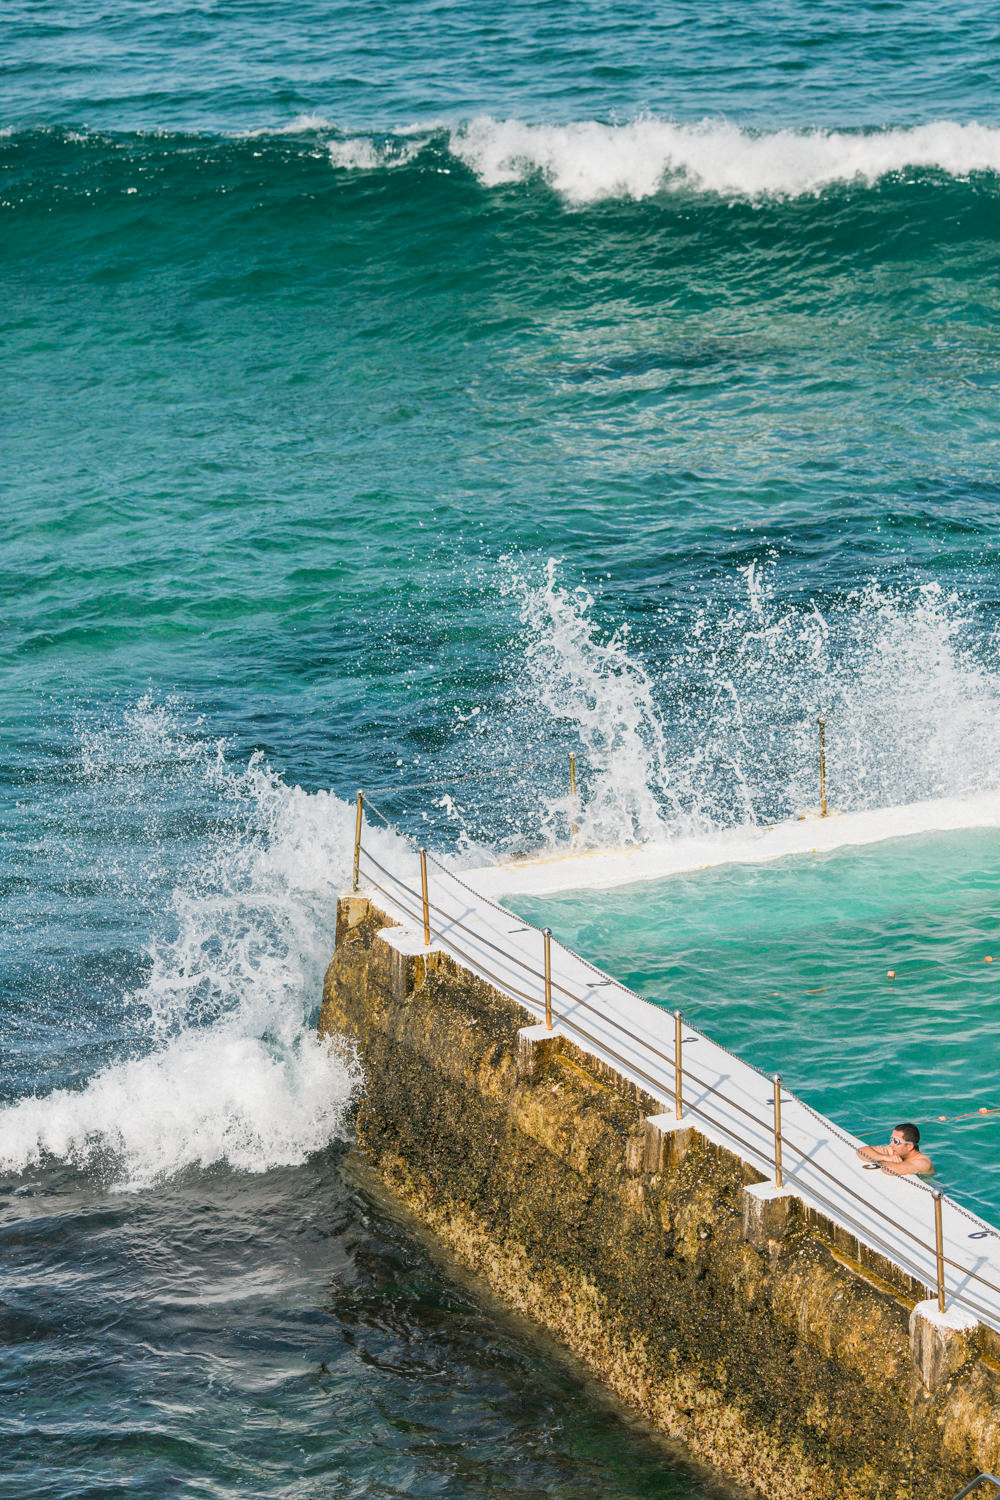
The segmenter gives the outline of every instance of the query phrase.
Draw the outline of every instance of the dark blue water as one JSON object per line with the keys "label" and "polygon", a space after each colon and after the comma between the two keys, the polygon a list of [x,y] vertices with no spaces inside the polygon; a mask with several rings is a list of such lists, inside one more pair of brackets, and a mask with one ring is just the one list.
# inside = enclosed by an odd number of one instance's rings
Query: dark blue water
{"label": "dark blue water", "polygon": [[[701,1481],[626,1427],[544,1348],[442,1270],[342,1166],[353,1066],[313,1042],[319,987],[349,856],[351,794],[364,783],[398,826],[471,859],[567,835],[566,754],[580,755],[583,837],[597,844],[775,820],[815,801],[815,713],[828,714],[831,800],[844,809],[981,791],[997,785],[997,239],[1000,175],[996,25],[980,7],[915,5],[616,8],[574,1],[538,7],[100,4],[7,6],[0,119],[4,537],[0,566],[4,637],[0,1009],[7,1339],[2,1360],[10,1495],[486,1495],[499,1465],[514,1494],[697,1495]],[[407,786],[478,773],[432,793]],[[693,965],[691,1004],[709,1003]]]}

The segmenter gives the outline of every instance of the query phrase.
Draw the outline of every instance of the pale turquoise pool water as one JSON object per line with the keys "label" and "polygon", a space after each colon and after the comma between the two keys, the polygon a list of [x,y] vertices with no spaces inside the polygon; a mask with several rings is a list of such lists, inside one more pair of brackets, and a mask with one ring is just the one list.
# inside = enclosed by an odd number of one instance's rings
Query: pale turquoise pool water
{"label": "pale turquoise pool water", "polygon": [[938,1123],[935,1117],[1000,1105],[997,1046],[1000,1035],[1000,831],[979,830],[908,838],[860,849],[788,858],[762,865],[731,865],[607,891],[515,900],[518,912],[657,1003],[679,1009],[716,1040],[768,1071],[779,1070],[787,1086],[841,1125],[863,1136],[883,1137],[901,1119],[919,1122],[943,1187],[1000,1223],[1000,1114],[963,1122]]}

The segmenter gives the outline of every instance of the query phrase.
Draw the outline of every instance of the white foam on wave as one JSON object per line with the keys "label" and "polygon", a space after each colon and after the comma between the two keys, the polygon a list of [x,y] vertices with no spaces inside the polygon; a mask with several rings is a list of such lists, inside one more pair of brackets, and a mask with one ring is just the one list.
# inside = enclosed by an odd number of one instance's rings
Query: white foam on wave
{"label": "white foam on wave", "polygon": [[[122,853],[109,843],[104,881],[117,904],[125,909],[144,883],[176,882],[148,954],[146,979],[127,997],[132,1056],[105,1066],[82,1087],[22,1099],[0,1110],[0,1168],[17,1173],[52,1158],[100,1172],[110,1182],[132,1188],[148,1186],[187,1168],[223,1164],[248,1173],[297,1163],[339,1135],[360,1074],[349,1050],[317,1040],[312,1024],[324,970],[332,952],[337,895],[349,877],[354,810],[332,794],[289,787],[257,757],[242,772],[228,767],[221,750],[183,732],[170,709],[147,701],[122,716],[112,729],[82,739],[79,771],[102,803],[151,820],[132,837],[136,846]],[[162,866],[164,838],[155,816],[158,796],[170,820],[181,798],[215,813],[217,832],[193,845],[179,878]],[[388,858],[411,857],[394,834],[371,829],[368,844]]]}
{"label": "white foam on wave", "polygon": [[224,1163],[237,1171],[260,1172],[277,1166],[297,1164],[338,1136],[358,1075],[349,1054],[330,1049],[303,1033],[283,1047],[246,1034],[238,1023],[187,1031],[163,1048],[143,1057],[104,1069],[80,1091],[58,1090],[46,1096],[28,1098],[0,1111],[0,1166],[7,1171],[25,1171],[49,1157],[86,1169],[95,1169],[130,1189],[150,1186],[188,1168]]}
{"label": "white foam on wave", "polygon": [[377,140],[367,136],[345,138],[328,142],[327,147],[331,163],[334,167],[345,170],[361,170],[392,169],[406,165],[417,156],[426,143],[426,139],[421,137],[411,140],[399,139]]}
{"label": "white foam on wave", "polygon": [[915,168],[933,168],[957,177],[976,171],[1000,172],[1000,129],[944,121],[917,127],[861,133],[819,130],[755,133],[719,120],[689,126],[648,118],[617,126],[588,122],[563,126],[539,126],[488,119],[474,121],[452,137],[452,148],[487,185],[498,185],[538,172],[569,202],[584,203],[607,197],[647,198],[666,187],[684,186],[728,196],[796,196],[814,194],[835,183],[861,182],[870,186],[887,175]]}
{"label": "white foam on wave", "polygon": [[1000,128],[945,120],[922,125],[878,130],[783,129],[771,132],[750,130],[720,118],[687,124],[648,116],[617,124],[588,121],[546,125],[483,116],[442,131],[413,127],[392,138],[353,136],[329,144],[331,160],[338,167],[367,170],[403,164],[437,138],[489,188],[540,177],[569,204],[582,205],[609,198],[646,199],[664,191],[681,189],[747,199],[814,195],[833,185],[855,183],[871,186],[889,175],[931,169],[962,179],[973,173],[1000,173]]}

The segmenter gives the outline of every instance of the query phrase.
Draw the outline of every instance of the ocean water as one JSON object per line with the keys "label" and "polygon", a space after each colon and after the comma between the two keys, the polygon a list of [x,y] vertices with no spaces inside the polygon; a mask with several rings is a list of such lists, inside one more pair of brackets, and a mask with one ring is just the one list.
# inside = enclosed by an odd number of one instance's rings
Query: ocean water
{"label": "ocean water", "polygon": [[[353,790],[367,786],[386,852],[402,834],[469,862],[567,839],[567,755],[580,757],[580,839],[597,846],[774,821],[816,804],[816,715],[826,715],[830,801],[846,811],[997,787],[1000,777],[997,345],[1000,118],[996,24],[981,6],[877,3],[641,7],[561,0],[542,6],[83,3],[7,5],[0,118],[4,539],[0,554],[5,651],[0,793],[0,1125],[5,1495],[454,1496],[517,1494],[701,1497],[716,1483],[624,1420],[555,1352],[456,1276],[345,1162],[356,1061],[313,1040],[337,894],[349,873]],[[564,935],[857,1126],[916,1100],[926,1118],[983,1104],[994,1008],[995,839],[973,832],[760,872],[707,873],[651,892],[644,941],[620,894],[547,908]],[[948,1186],[996,1213],[990,1120],[932,1137]]]}

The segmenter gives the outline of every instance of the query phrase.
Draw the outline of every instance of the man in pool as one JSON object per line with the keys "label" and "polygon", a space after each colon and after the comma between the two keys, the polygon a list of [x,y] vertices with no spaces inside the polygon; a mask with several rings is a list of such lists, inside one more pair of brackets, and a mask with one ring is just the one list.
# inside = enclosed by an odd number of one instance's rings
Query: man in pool
{"label": "man in pool", "polygon": [[915,1124],[908,1122],[893,1127],[889,1144],[885,1146],[864,1145],[856,1152],[860,1158],[873,1162],[894,1175],[929,1174],[934,1172],[933,1161],[919,1150],[920,1132]]}

